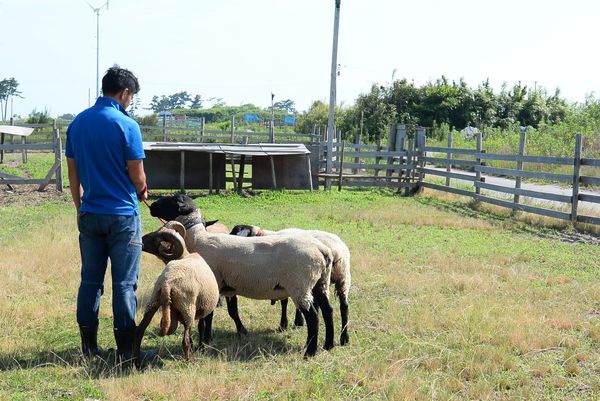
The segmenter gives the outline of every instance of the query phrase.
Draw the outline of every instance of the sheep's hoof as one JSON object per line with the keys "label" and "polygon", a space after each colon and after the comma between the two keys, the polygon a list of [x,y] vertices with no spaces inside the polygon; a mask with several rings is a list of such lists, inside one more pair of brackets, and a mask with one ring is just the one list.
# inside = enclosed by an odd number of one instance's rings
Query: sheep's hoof
{"label": "sheep's hoof", "polygon": [[324,345],[324,349],[326,350],[330,350],[335,347],[334,346],[333,342],[329,343],[325,343]]}
{"label": "sheep's hoof", "polygon": [[241,327],[237,332],[238,336],[247,336],[248,334],[248,332],[246,328],[245,327]]}
{"label": "sheep's hoof", "polygon": [[277,332],[281,333],[286,332],[288,327],[286,326],[288,325],[280,325],[277,329],[276,328]]}
{"label": "sheep's hoof", "polygon": [[345,345],[349,343],[349,337],[348,333],[342,333],[340,337],[340,345]]}
{"label": "sheep's hoof", "polygon": [[315,356],[317,351],[316,348],[314,349],[307,349],[304,355],[304,358],[307,359],[309,357],[313,357]]}

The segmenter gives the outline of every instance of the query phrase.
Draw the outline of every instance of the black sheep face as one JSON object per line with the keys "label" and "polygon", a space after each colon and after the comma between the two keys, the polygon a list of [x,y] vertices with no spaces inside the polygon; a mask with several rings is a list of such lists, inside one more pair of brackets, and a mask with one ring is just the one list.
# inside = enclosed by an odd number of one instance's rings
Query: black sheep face
{"label": "black sheep face", "polygon": [[179,216],[187,215],[195,211],[196,207],[192,199],[186,195],[176,194],[178,195],[167,196],[161,197],[150,205],[150,212],[151,216],[160,218],[167,221],[175,220]]}
{"label": "black sheep face", "polygon": [[232,235],[247,237],[255,236],[256,234],[253,226],[242,224],[234,226],[230,233]]}

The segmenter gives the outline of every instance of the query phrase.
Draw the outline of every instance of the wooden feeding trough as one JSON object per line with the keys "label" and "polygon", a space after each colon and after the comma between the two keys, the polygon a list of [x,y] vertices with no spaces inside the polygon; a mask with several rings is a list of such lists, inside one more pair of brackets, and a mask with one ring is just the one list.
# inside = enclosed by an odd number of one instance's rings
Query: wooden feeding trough
{"label": "wooden feeding trough", "polygon": [[149,189],[202,189],[214,190],[225,189],[227,160],[229,161],[235,190],[241,191],[244,183],[245,167],[248,163],[252,165],[251,182],[252,189],[274,189],[278,188],[295,189],[313,189],[311,172],[310,151],[302,144],[225,144],[162,142],[144,142],[146,157],[144,164]]}

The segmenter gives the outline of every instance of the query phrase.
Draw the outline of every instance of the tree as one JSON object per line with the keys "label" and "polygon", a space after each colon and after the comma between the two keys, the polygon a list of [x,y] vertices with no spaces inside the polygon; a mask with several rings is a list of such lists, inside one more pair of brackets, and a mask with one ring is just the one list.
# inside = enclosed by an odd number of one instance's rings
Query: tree
{"label": "tree", "polygon": [[329,107],[323,102],[318,100],[313,102],[308,111],[307,111],[299,116],[296,125],[298,132],[311,133],[316,129],[314,127],[327,126],[328,122],[328,113]]}
{"label": "tree", "polygon": [[[8,103],[11,97],[15,96],[20,97],[21,93],[18,89],[19,83],[13,78],[7,78],[0,81],[0,109],[2,112],[2,120],[6,120],[8,108]],[[2,105],[4,106],[2,109]]]}
{"label": "tree", "polygon": [[190,108],[191,109],[200,109],[202,108],[203,100],[200,95],[197,94],[191,101]]}
{"label": "tree", "polygon": [[360,94],[356,101],[354,120],[360,122],[360,113],[364,113],[364,119],[363,134],[366,141],[373,142],[379,139],[384,139],[387,135],[390,124],[395,123],[396,119],[396,111],[393,105],[389,104],[386,100],[386,93],[384,87],[374,84],[368,94]]}
{"label": "tree", "polygon": [[167,97],[163,95],[162,94],[160,98],[156,95],[152,97],[152,99],[150,103],[149,109],[155,112],[156,113],[162,111],[169,110],[170,101]]}
{"label": "tree", "polygon": [[189,94],[185,91],[181,92],[179,92],[174,94],[170,96],[170,109],[172,109],[185,108],[186,104],[191,101],[191,98]]}
{"label": "tree", "polygon": [[289,114],[296,114],[297,112],[296,108],[295,107],[295,102],[289,99],[284,100],[273,103],[273,109],[285,111]]}
{"label": "tree", "polygon": [[169,96],[161,95],[161,97],[154,95],[151,101],[149,109],[154,110],[152,111],[157,112],[176,109],[185,107],[187,103],[191,101],[190,95],[185,91],[179,92]]}

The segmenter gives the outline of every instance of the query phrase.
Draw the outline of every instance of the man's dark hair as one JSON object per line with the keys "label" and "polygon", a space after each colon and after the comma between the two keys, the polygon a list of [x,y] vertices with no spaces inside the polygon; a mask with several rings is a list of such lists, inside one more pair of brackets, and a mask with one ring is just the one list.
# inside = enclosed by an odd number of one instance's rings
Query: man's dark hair
{"label": "man's dark hair", "polygon": [[140,88],[138,81],[134,74],[129,70],[122,68],[115,64],[115,65],[108,69],[102,80],[102,92],[104,96],[113,96],[125,89],[128,89],[132,94],[136,94],[139,92]]}

